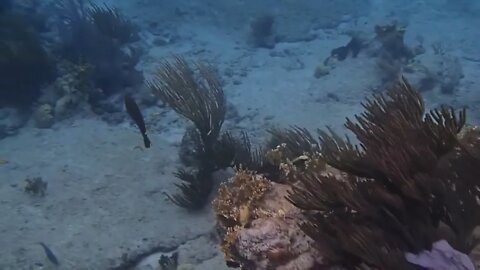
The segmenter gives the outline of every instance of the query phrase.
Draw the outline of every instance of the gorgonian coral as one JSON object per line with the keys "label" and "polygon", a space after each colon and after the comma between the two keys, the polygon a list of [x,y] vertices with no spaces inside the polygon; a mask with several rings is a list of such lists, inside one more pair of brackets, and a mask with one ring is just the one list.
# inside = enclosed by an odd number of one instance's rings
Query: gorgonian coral
{"label": "gorgonian coral", "polygon": [[453,237],[449,238],[450,244],[462,252],[467,252],[471,249],[468,238],[474,227],[480,223],[479,206],[475,201],[480,194],[477,186],[480,175],[478,154],[474,154],[479,142],[471,139],[468,147],[458,136],[464,125],[466,117],[465,109],[456,114],[452,108],[444,106],[425,113],[423,98],[404,80],[400,80],[384,95],[378,95],[364,104],[365,112],[356,116],[356,122],[347,118],[346,127],[354,133],[360,144],[354,145],[348,138],[344,140],[332,131],[328,132],[320,131],[320,154],[327,164],[342,172],[337,174],[326,174],[317,169],[303,170],[296,177],[299,181],[290,193],[289,200],[305,212],[306,217],[301,226],[303,231],[316,241],[322,251],[331,262],[351,268],[367,266],[377,269],[415,269],[404,257],[405,252],[417,253],[431,248],[433,242],[447,237],[439,232],[439,228],[447,228]]}
{"label": "gorgonian coral", "polygon": [[[164,61],[155,78],[147,84],[155,94],[179,114],[191,121],[195,127],[195,153],[199,162],[197,173],[188,173],[181,170],[177,175],[183,182],[177,185],[183,193],[171,196],[172,201],[182,207],[189,209],[201,209],[205,204],[213,188],[212,173],[217,169],[214,150],[224,121],[226,109],[226,102],[220,80],[212,67],[198,61],[193,67],[182,57],[176,56],[173,61]],[[198,70],[196,74],[194,67]]]}

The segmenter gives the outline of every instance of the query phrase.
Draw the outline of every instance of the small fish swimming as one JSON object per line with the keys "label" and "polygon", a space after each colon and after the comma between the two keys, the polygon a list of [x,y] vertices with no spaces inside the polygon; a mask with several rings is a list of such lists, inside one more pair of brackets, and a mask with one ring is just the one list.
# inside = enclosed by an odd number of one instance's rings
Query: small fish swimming
{"label": "small fish swimming", "polygon": [[142,135],[144,141],[144,145],[147,149],[148,148],[152,145],[147,135],[146,130],[144,119],[137,104],[133,98],[128,94],[126,94],[124,100],[126,109],[131,118],[132,118],[138,127]]}
{"label": "small fish swimming", "polygon": [[0,159],[0,165],[4,165],[9,163],[8,160]]}
{"label": "small fish swimming", "polygon": [[40,245],[41,245],[44,250],[45,254],[49,261],[55,265],[59,266],[59,262],[58,260],[50,248],[49,248],[42,242],[37,243]]}

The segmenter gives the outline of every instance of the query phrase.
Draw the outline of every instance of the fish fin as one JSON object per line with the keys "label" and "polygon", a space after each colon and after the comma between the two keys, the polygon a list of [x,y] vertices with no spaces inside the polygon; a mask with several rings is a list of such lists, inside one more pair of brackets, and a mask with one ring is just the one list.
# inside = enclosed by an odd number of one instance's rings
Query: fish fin
{"label": "fish fin", "polygon": [[146,134],[142,134],[144,142],[144,146],[147,148],[150,148],[151,144],[151,142],[147,135]]}

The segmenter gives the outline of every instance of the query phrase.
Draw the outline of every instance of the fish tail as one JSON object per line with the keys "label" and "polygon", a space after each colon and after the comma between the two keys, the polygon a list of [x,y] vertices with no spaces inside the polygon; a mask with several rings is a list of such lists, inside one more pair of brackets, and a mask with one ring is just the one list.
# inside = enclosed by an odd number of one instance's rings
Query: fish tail
{"label": "fish tail", "polygon": [[148,148],[151,146],[151,142],[146,133],[142,133],[142,136],[144,141],[144,145],[147,149]]}

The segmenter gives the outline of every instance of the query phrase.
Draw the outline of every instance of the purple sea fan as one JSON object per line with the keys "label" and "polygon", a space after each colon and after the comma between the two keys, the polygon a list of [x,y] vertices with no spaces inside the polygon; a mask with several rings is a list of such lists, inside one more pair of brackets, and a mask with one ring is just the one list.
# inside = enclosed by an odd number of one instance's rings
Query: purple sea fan
{"label": "purple sea fan", "polygon": [[452,248],[447,241],[441,240],[434,243],[430,251],[426,250],[416,255],[408,252],[405,255],[406,260],[412,264],[420,266],[424,269],[429,270],[476,270],[472,262],[468,256]]}

